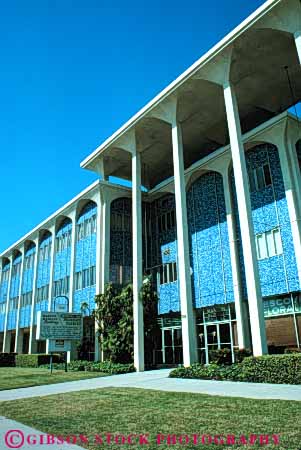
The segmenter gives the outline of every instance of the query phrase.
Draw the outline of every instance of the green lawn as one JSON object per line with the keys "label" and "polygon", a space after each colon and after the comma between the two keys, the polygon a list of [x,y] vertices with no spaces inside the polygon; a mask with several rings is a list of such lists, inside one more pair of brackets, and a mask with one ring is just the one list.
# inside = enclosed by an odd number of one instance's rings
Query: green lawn
{"label": "green lawn", "polygon": [[[109,388],[28,399],[0,403],[0,414],[17,420],[40,430],[57,435],[86,435],[89,439],[89,444],[76,443],[90,449],[131,449],[135,448],[156,449],[211,449],[215,448],[228,449],[254,449],[265,448],[299,450],[301,441],[301,402],[228,398],[186,393],[172,393],[139,389]],[[212,434],[230,434],[238,436],[253,434],[280,434],[280,445],[271,444],[266,446],[254,445],[201,445],[156,445],[156,437],[157,433],[168,434]],[[104,437],[106,433],[120,433],[126,435],[133,433],[149,433],[149,445],[124,445],[94,444],[95,433]]]}
{"label": "green lawn", "polygon": [[61,370],[55,370],[51,375],[50,370],[34,368],[0,368],[0,390],[11,389],[41,385],[64,382],[97,377],[107,375],[99,372],[65,372]]}

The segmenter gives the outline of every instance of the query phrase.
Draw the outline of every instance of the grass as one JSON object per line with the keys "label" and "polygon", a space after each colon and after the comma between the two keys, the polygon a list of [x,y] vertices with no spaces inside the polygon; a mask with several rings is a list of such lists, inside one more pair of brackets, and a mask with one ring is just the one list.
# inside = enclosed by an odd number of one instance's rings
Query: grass
{"label": "grass", "polygon": [[[81,434],[88,437],[90,443],[84,444],[77,439],[78,445],[91,449],[112,449],[117,448],[121,450],[141,448],[162,450],[168,448],[177,449],[210,449],[214,448],[229,449],[279,449],[299,450],[301,439],[300,419],[301,415],[301,402],[270,400],[259,400],[219,397],[187,393],[174,393],[136,389],[110,388],[78,392],[0,403],[0,414],[26,424],[44,432],[65,436]],[[280,434],[280,445],[260,446],[258,442],[254,445],[213,445],[165,445],[156,445],[156,437],[159,433],[166,434],[201,434],[221,435],[232,434],[238,438],[242,435],[259,434]],[[149,433],[149,445],[110,445],[106,443],[100,445],[94,442],[95,434],[104,436],[109,432],[113,434]]]}
{"label": "grass", "polygon": [[107,375],[99,372],[65,372],[61,370],[54,370],[52,375],[48,369],[30,368],[21,368],[10,367],[6,368],[0,368],[0,390],[12,389],[42,385],[49,384],[59,383],[84,379],[93,378]]}

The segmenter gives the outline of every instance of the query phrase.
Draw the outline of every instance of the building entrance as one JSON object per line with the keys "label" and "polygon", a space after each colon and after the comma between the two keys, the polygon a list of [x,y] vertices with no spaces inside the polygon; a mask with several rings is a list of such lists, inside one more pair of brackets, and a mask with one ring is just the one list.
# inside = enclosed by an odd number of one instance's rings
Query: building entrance
{"label": "building entrance", "polygon": [[163,364],[168,364],[173,365],[182,364],[183,362],[182,336],[182,331],[180,327],[174,327],[170,328],[162,328],[162,354]]}
{"label": "building entrance", "polygon": [[183,363],[183,353],[182,338],[181,319],[178,317],[162,317],[157,319],[158,326],[154,341],[153,354],[153,364],[156,365],[177,365]]}
{"label": "building entrance", "polygon": [[211,361],[211,354],[212,350],[228,348],[231,352],[232,358],[232,362],[234,362],[234,349],[236,346],[236,322],[231,309],[230,305],[220,305],[219,307],[209,308],[203,311],[201,316],[197,320],[197,331],[198,343],[199,361],[203,364],[209,364]]}

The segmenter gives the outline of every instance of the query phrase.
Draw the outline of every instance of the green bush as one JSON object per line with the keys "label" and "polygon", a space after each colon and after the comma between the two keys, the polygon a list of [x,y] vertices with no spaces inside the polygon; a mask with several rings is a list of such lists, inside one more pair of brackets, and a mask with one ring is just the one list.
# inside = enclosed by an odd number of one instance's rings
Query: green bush
{"label": "green bush", "polygon": [[242,370],[241,375],[243,381],[258,382],[258,383],[293,384],[301,384],[301,354],[295,353],[279,355],[267,355],[259,357],[253,357],[245,358],[242,363]]}
{"label": "green bush", "polygon": [[[209,351],[210,361],[215,364],[220,365],[231,365],[232,363],[232,354],[230,349],[228,348],[223,348],[219,349]],[[245,357],[248,357],[252,355],[252,354],[251,350],[247,349],[235,349],[234,352],[234,358],[236,363],[242,362]]]}
{"label": "green bush", "polygon": [[123,374],[133,372],[135,371],[134,365],[132,363],[126,364],[113,363],[109,361],[103,361],[105,362],[93,363],[89,366],[87,370],[95,372],[101,372],[113,375],[114,374]]}
{"label": "green bush", "polygon": [[230,349],[228,348],[221,348],[223,349],[218,349],[209,351],[209,356],[211,361],[216,364],[219,365],[228,365],[232,363],[232,354]]}
{"label": "green bush", "polygon": [[[68,363],[68,371],[82,371],[99,372],[106,373],[111,375],[116,374],[122,374],[136,371],[133,364],[125,364],[113,363],[109,361],[99,362],[94,362],[82,360],[75,360]],[[59,370],[63,370],[65,366],[62,362],[58,364],[53,364],[53,368]],[[49,364],[47,365],[41,365],[40,368],[49,368]]]}
{"label": "green bush", "polygon": [[93,363],[92,362],[85,360],[74,360],[69,363],[68,364],[68,370],[73,371],[82,371],[89,370],[89,366]]}
{"label": "green bush", "polygon": [[[52,367],[54,371],[55,370],[65,370],[65,363],[53,363]],[[38,369],[50,369],[50,362],[47,364],[43,364],[39,365]]]}
{"label": "green bush", "polygon": [[263,383],[286,384],[301,384],[301,353],[282,355],[267,355],[259,357],[247,357],[240,363],[229,365],[218,365],[215,363],[205,366],[201,364],[195,364],[187,368],[177,368],[170,373],[170,377],[185,378],[197,378],[202,379],[225,380]]}
{"label": "green bush", "polygon": [[238,363],[239,363],[243,361],[243,359],[252,355],[252,351],[249,349],[236,349],[234,350],[235,362]]}
{"label": "green bush", "polygon": [[14,367],[16,364],[15,360],[16,356],[16,353],[0,353],[0,367]]}
{"label": "green bush", "polygon": [[[16,358],[16,367],[29,367],[34,368],[38,367],[42,365],[50,364],[50,355],[48,354],[17,354],[15,360]],[[58,363],[62,361],[62,356],[58,354],[53,354],[52,359],[54,363]]]}
{"label": "green bush", "polygon": [[299,353],[301,353],[301,348],[287,348],[284,350],[284,354]]}

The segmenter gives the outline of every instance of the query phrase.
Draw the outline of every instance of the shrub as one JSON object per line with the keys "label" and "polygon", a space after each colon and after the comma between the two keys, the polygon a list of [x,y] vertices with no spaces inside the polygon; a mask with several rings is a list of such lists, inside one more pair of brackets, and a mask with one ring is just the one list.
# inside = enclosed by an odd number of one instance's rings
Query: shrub
{"label": "shrub", "polygon": [[[53,368],[55,370],[65,370],[65,363],[53,363],[52,369]],[[42,369],[50,369],[50,363],[46,364],[43,364],[39,365],[39,368]]]}
{"label": "shrub", "polygon": [[281,383],[288,384],[301,384],[301,354],[295,353],[297,354],[290,353],[292,354],[276,355],[267,355],[259,357],[253,357],[245,358],[241,364],[242,368],[241,376],[243,381],[270,383],[281,384]]}
{"label": "shrub", "polygon": [[252,382],[262,383],[287,384],[301,384],[301,354],[295,353],[281,355],[267,355],[259,357],[247,357],[240,363],[229,365],[218,365],[214,363],[207,366],[200,364],[195,364],[187,368],[179,368],[174,370],[170,373],[170,377],[207,379]]}
{"label": "shrub", "polygon": [[[20,354],[16,355],[16,367],[28,367],[35,368],[41,366],[41,365],[50,364],[50,355],[48,354]],[[53,363],[58,363],[62,361],[62,356],[58,354],[54,354],[53,353],[52,358]]]}
{"label": "shrub", "polygon": [[284,354],[299,353],[301,353],[301,348],[287,348],[284,350]]}
{"label": "shrub", "polygon": [[249,349],[236,349],[234,350],[235,362],[238,363],[239,363],[243,361],[243,359],[252,355],[252,351]]}
{"label": "shrub", "polygon": [[86,360],[74,360],[69,363],[68,364],[68,370],[73,371],[81,371],[90,370],[87,368],[93,363]]}
{"label": "shrub", "polygon": [[0,353],[0,367],[14,367],[16,364],[15,360],[16,356],[16,353]]}
{"label": "shrub", "polygon": [[[220,349],[212,350],[209,352],[210,360],[214,363],[218,365],[231,365],[232,363],[232,354],[230,349],[228,348],[222,348]],[[248,357],[252,355],[252,354],[251,350],[247,349],[236,349],[234,350],[234,354],[235,362],[237,363],[242,362],[245,357]]]}
{"label": "shrub", "polygon": [[[99,362],[95,362],[79,360],[75,360],[68,363],[68,371],[82,371],[99,372],[106,373],[111,375],[116,374],[122,374],[136,371],[133,364],[125,364],[113,363],[109,361]],[[53,368],[59,370],[64,370],[65,366],[64,363],[53,364]],[[38,367],[42,368],[49,368],[49,364],[47,365],[42,365]]]}
{"label": "shrub", "polygon": [[212,350],[209,352],[210,361],[211,360],[213,364],[221,365],[230,364],[232,363],[232,354],[230,349],[228,348],[224,348],[220,349]]}
{"label": "shrub", "polygon": [[103,361],[105,362],[100,362],[92,363],[88,366],[86,370],[97,372],[101,372],[113,375],[114,374],[123,374],[133,372],[135,371],[134,365],[130,363],[129,364],[125,364],[113,363],[109,361]]}

